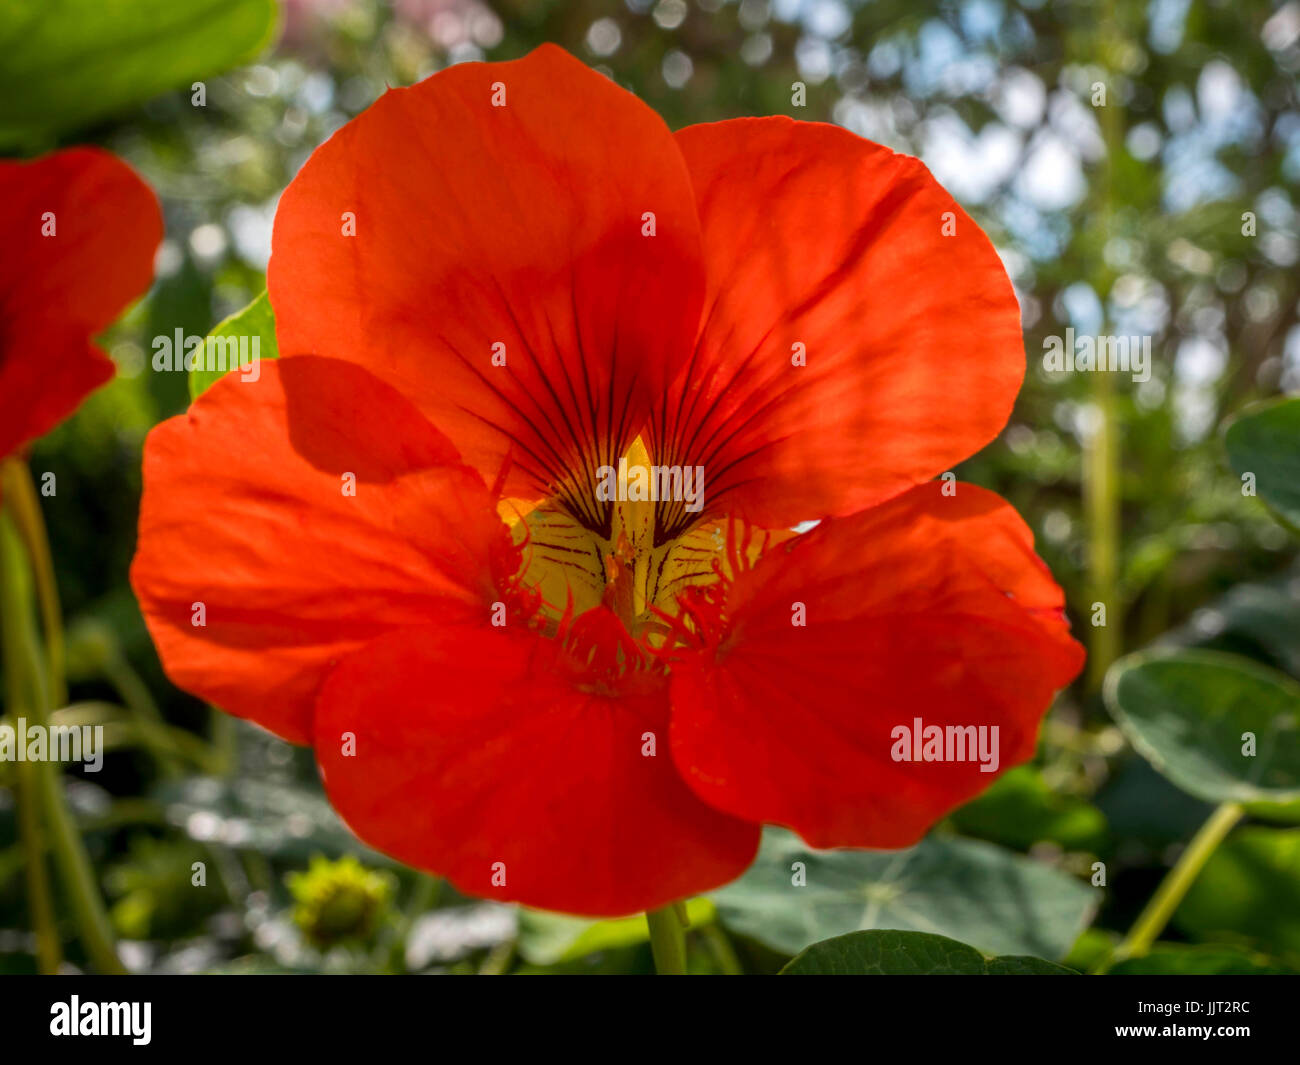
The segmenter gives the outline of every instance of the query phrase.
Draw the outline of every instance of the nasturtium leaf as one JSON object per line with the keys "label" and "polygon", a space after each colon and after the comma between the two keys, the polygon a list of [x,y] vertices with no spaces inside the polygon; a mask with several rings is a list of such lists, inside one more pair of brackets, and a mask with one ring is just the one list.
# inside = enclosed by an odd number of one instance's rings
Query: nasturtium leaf
{"label": "nasturtium leaf", "polygon": [[[570,961],[600,951],[616,949],[647,942],[649,938],[647,921],[643,914],[619,919],[596,921],[545,911],[523,909],[520,914],[517,947],[522,958],[535,965],[547,966]],[[687,916],[692,928],[710,924],[716,916],[713,904],[707,898],[694,898],[687,903]]]}
{"label": "nasturtium leaf", "polygon": [[0,8],[0,51],[6,58],[0,69],[0,148],[42,150],[58,138],[175,88],[191,94],[192,84],[251,61],[269,44],[276,30],[278,10],[275,0],[7,0]]}
{"label": "nasturtium leaf", "polygon": [[1184,791],[1209,801],[1290,803],[1300,797],[1300,682],[1245,658],[1208,651],[1185,651],[1170,655],[1136,654],[1117,662],[1108,673],[1105,688],[1106,703],[1135,749],[1156,769]]}
{"label": "nasturtium leaf", "polygon": [[[212,330],[211,337],[220,339],[223,344],[236,340],[243,346],[240,350],[252,351],[256,340],[256,349],[261,359],[278,358],[274,314],[265,291],[244,308],[225,319]],[[196,398],[229,370],[211,369],[194,369],[189,374],[189,386],[191,399]],[[209,346],[205,337],[205,360]]]}
{"label": "nasturtium leaf", "polygon": [[1219,846],[1203,868],[1175,914],[1173,922],[1180,931],[1197,940],[1250,945],[1269,954],[1286,958],[1292,967],[1300,965],[1300,830],[1245,826]]}
{"label": "nasturtium leaf", "polygon": [[932,836],[904,851],[812,850],[787,830],[767,829],[755,864],[738,880],[712,894],[722,924],[786,954],[795,954],[813,943],[849,932],[874,929],[924,932],[948,936],[992,954],[1029,954],[1056,959],[1064,956],[1090,918],[1099,893],[1068,874],[982,841]]}
{"label": "nasturtium leaf", "polygon": [[888,930],[873,930],[849,933],[814,944],[801,952],[781,970],[781,975],[1078,975],[1071,970],[1036,957],[1026,956],[987,957],[968,945],[943,936],[923,933]]}
{"label": "nasturtium leaf", "polygon": [[1292,970],[1270,958],[1237,948],[1217,945],[1201,945],[1161,944],[1142,957],[1126,959],[1109,969],[1109,975],[1275,975],[1288,973]]}
{"label": "nasturtium leaf", "polygon": [[1239,476],[1254,475],[1256,493],[1292,531],[1300,535],[1300,397],[1272,401],[1252,408],[1235,418],[1225,429],[1224,441],[1230,463]]}

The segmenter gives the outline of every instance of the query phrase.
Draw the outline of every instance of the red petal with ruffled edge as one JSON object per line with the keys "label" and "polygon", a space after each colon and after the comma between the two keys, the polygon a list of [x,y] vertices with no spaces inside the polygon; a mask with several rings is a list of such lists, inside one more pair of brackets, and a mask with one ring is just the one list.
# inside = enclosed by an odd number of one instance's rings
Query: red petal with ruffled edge
{"label": "red petal with ruffled edge", "polygon": [[[676,134],[696,187],[709,281],[701,330],[690,360],[651,422],[656,462],[704,466],[707,511],[736,513],[769,528],[862,510],[950,468],[993,439],[1009,416],[1025,367],[1017,302],[1004,268],[988,239],[918,161],[857,137],[841,128],[780,117],[736,120],[689,127]],[[792,364],[801,351],[807,365]]]}
{"label": "red petal with ruffled edge", "polygon": [[[283,354],[314,353],[356,361],[395,385],[451,438],[467,462],[492,482],[508,452],[514,457],[507,493],[533,499],[562,484],[571,509],[592,528],[608,523],[608,507],[596,504],[590,483],[599,465],[614,465],[688,350],[698,322],[704,278],[693,192],[681,153],[663,121],[634,96],[549,44],[513,63],[456,65],[410,88],[390,91],[315,152],[279,201],[267,282]],[[355,236],[344,235],[345,215],[355,217]],[[492,365],[496,344],[503,344],[504,366]]]}
{"label": "red petal with ruffled edge", "polygon": [[[955,496],[942,496],[940,482],[931,482],[859,515],[830,521],[772,552],[728,589],[725,630],[715,648],[687,656],[673,670],[671,746],[686,780],[705,801],[736,816],[794,827],[812,846],[902,847],[915,842],[941,816],[988,786],[995,778],[975,761],[894,761],[898,726],[998,726],[998,772],[1032,757],[1039,722],[1056,692],[1077,676],[1085,657],[1063,621],[1063,594],[1033,550],[1031,533],[1013,509],[993,492],[957,483]],[[794,624],[801,603],[807,625]]]}
{"label": "red petal with ruffled edge", "polygon": [[[262,379],[252,384],[231,373],[217,381],[183,414],[156,427],[146,441],[138,549],[130,579],[166,670],[173,682],[235,715],[251,719],[290,741],[309,742],[312,704],[325,673],[344,656],[395,628],[477,618],[487,620],[497,594],[492,575],[494,559],[510,558],[510,539],[478,474],[461,465],[447,440],[395,389],[348,362],[307,357],[261,363]],[[355,476],[355,495],[344,494],[347,473]],[[203,603],[204,626],[194,624],[196,603]]]}
{"label": "red petal with ruffled edge", "polygon": [[[154,255],[162,236],[162,217],[155,195],[126,164],[100,149],[77,148],[54,153],[30,162],[0,162],[0,271],[0,457],[41,435],[72,413],[89,392],[113,377],[113,363],[91,342],[131,301],[145,292],[152,277]],[[53,223],[53,235],[43,235],[46,223]]]}
{"label": "red petal with ruffled edge", "polygon": [[346,659],[328,678],[317,707],[314,743],[329,800],[361,838],[401,861],[443,876],[470,895],[592,916],[616,916],[649,909],[717,887],[742,873],[756,854],[760,828],[720,813],[697,798],[682,780],[666,747],[667,691],[662,678],[641,675],[605,692],[582,687],[555,660],[553,642],[505,628],[441,626],[387,636]]}

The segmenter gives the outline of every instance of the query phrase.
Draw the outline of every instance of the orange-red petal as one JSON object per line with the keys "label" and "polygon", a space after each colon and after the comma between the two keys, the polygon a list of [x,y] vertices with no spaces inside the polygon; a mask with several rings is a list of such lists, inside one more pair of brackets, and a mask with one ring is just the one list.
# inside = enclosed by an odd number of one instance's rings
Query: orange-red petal
{"label": "orange-red petal", "polygon": [[772,529],[812,518],[853,513],[943,472],[993,439],[1008,419],[1025,367],[1017,302],[1007,274],[987,237],[936,182],[922,163],[832,126],[774,117],[691,126],[676,134],[696,187],[708,280],[701,330],[688,363],[650,423],[657,462],[704,466],[707,511],[734,512]]}
{"label": "orange-red petal", "polygon": [[941,482],[931,482],[858,515],[831,521],[774,550],[729,589],[726,601],[727,630],[716,647],[694,654],[673,668],[671,737],[674,757],[689,783],[706,802],[739,817],[792,826],[813,846],[901,847],[914,842],[941,816],[991,783],[996,773],[982,771],[980,761],[894,761],[897,726],[997,726],[999,772],[1032,757],[1040,721],[1056,692],[1079,673],[1084,651],[1068,634],[1061,591],[1033,550],[1031,533],[1011,507],[990,491],[957,483],[955,496],[941,495]]}
{"label": "orange-red petal", "polygon": [[704,280],[693,191],[681,154],[663,121],[634,96],[549,44],[516,62],[458,64],[410,88],[392,90],[318,149],[286,191],[277,210],[268,279],[281,352],[319,354],[356,361],[407,393],[490,484],[511,454],[508,494],[529,498],[550,495],[560,485],[574,507],[597,525],[601,518],[590,484],[597,466],[615,463],[689,348],[698,320]]}
{"label": "orange-red petal", "polygon": [[619,691],[585,690],[553,662],[554,642],[511,629],[479,626],[453,630],[443,626],[391,634],[344,660],[326,681],[315,716],[315,750],[330,801],[362,839],[405,863],[447,877],[464,893],[572,913],[607,917],[647,910],[720,885],[739,875],[755,856],[760,828],[717,811],[698,799],[680,778],[667,747],[667,685],[647,676]]}
{"label": "orange-red petal", "polygon": [[162,218],[155,195],[125,163],[99,149],[79,148],[59,151],[30,162],[0,161],[0,288],[0,457],[39,436],[72,413],[88,393],[112,377],[114,364],[91,342],[134,299],[145,292],[153,274],[153,259],[162,234]]}
{"label": "orange-red petal", "polygon": [[480,477],[460,463],[445,437],[391,387],[349,362],[308,357],[262,363],[259,382],[228,374],[197,399],[188,412],[156,427],[146,440],[139,540],[130,578],[166,671],[176,684],[293,742],[309,742],[313,702],[323,677],[337,661],[393,628],[487,616],[497,595],[492,578],[493,553],[509,552],[509,536]]}

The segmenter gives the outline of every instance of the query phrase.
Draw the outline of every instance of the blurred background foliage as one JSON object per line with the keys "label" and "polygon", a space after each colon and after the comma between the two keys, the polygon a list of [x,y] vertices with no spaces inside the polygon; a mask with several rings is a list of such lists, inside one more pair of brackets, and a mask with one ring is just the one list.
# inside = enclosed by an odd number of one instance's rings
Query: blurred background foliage
{"label": "blurred background foliage", "polygon": [[[66,787],[102,882],[126,964],[135,970],[650,971],[643,921],[589,923],[469,900],[360,846],[323,802],[310,756],[199,705],[164,679],[128,587],[145,433],[188,405],[185,376],[151,371],[150,338],[179,330],[200,336],[262,291],[277,197],[315,146],[393,85],[406,85],[454,62],[518,57],[545,40],[558,43],[641,96],[673,126],[769,112],[834,123],[921,158],[994,239],[1020,296],[1029,372],[1013,418],[999,439],[957,472],[1006,496],[1030,523],[1092,657],[1088,675],[1061,696],[1045,726],[1039,755],[938,827],[911,880],[842,862],[834,873],[905,923],[900,892],[934,929],[994,952],[1039,953],[1084,969],[1126,930],[1213,806],[1171,784],[1132,749],[1099,698],[1102,675],[1117,656],[1153,645],[1217,647],[1300,677],[1300,581],[1295,541],[1225,462],[1224,419],[1257,400],[1300,390],[1300,238],[1296,200],[1300,171],[1300,2],[1256,0],[389,0],[240,0],[182,3],[202,31],[164,47],[167,85],[157,83],[158,63],[104,60],[114,86],[97,94],[94,63],[74,68],[72,86],[33,83],[39,59],[13,43],[34,24],[78,4],[10,4],[0,16],[0,148],[27,156],[67,143],[98,142],[130,161],[160,194],[168,230],[151,292],[105,337],[119,376],[33,449],[32,472],[57,474],[58,495],[43,501],[69,626],[70,719],[107,722],[112,749],[101,774],[66,773]],[[1300,817],[1294,804],[1261,810],[1217,852],[1153,953],[1128,971],[1300,970]],[[765,893],[759,875],[692,907],[691,966],[698,971],[775,971],[801,944],[856,926],[828,901],[793,930],[775,909],[805,906],[802,895]],[[1044,370],[1044,339],[1067,330],[1152,337],[1151,379]],[[11,800],[0,790],[0,970],[33,970]],[[1041,891],[1057,926],[1049,944],[1016,935],[1018,915],[976,898],[979,870],[996,866]],[[72,47],[53,31],[36,35],[37,47]],[[985,358],[976,335],[952,359]],[[806,86],[806,107],[791,106],[795,82]],[[581,876],[582,854],[556,856]],[[204,862],[206,885],[193,884],[192,863]],[[1092,886],[1097,862],[1105,863],[1106,886]]]}

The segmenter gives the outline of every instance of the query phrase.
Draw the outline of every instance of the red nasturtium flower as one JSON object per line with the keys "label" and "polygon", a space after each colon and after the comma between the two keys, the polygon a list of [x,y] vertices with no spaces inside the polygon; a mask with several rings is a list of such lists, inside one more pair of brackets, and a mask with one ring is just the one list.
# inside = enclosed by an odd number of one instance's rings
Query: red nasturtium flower
{"label": "red nasturtium flower", "polygon": [[[269,284],[282,357],[250,385],[230,374],[148,439],[135,587],[167,671],[181,686],[316,752],[330,800],[364,840],[471,893],[583,914],[625,914],[717,886],[740,874],[754,857],[762,822],[792,826],[813,846],[900,847],[993,779],[974,762],[894,762],[892,729],[913,723],[999,726],[1002,768],[1030,757],[1042,713],[1083,662],[1062,615],[1063,599],[1015,511],[989,491],[932,479],[991,440],[1007,420],[1025,368],[1016,297],[989,241],[918,162],[830,126],[773,118],[703,124],[673,133],[640,101],[552,46],[513,63],[458,65],[412,88],[391,91],[317,150],[284,194],[275,222]],[[595,471],[620,459],[705,468],[704,506],[601,500]]]}
{"label": "red nasturtium flower", "polygon": [[113,363],[92,341],[151,283],[154,256],[162,235],[161,212],[152,191],[125,163],[99,149],[75,148],[53,153],[30,162],[0,161],[0,352],[0,458],[42,435],[74,411],[87,394],[113,377]]}

